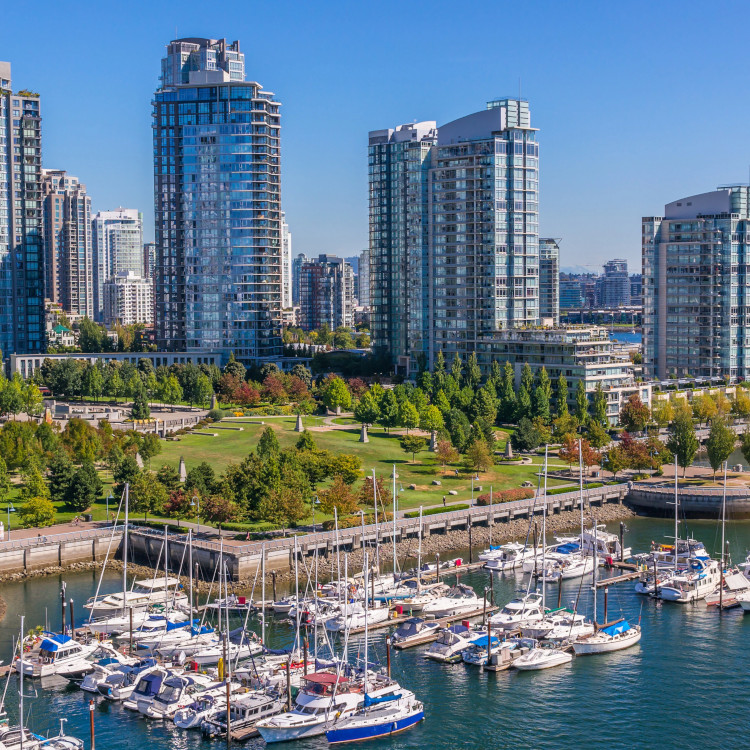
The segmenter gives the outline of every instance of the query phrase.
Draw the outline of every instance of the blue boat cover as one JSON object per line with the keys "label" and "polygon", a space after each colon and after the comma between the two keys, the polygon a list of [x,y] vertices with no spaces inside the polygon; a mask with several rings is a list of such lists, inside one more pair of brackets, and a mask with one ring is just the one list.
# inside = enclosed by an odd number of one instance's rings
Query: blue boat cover
{"label": "blue boat cover", "polygon": [[468,632],[469,628],[463,625],[453,625],[446,629],[450,632],[457,634],[462,634]]}
{"label": "blue boat cover", "polygon": [[148,696],[153,696],[158,693],[165,676],[161,673],[154,673],[145,676],[141,679],[146,682],[145,690],[142,691],[138,694]]}
{"label": "blue boat cover", "polygon": [[556,552],[562,554],[568,554],[579,551],[580,545],[576,543],[568,543],[558,546],[555,550]]}
{"label": "blue boat cover", "polygon": [[502,545],[491,545],[490,543],[490,550],[494,551],[502,548]]}
{"label": "blue boat cover", "polygon": [[372,697],[365,693],[364,700],[364,706],[366,707],[387,702],[399,699],[403,696],[400,694],[386,695],[378,697]]}
{"label": "blue boat cover", "polygon": [[602,629],[601,632],[606,634],[612,636],[625,632],[630,629],[629,623],[625,620],[622,621]]}
{"label": "blue boat cover", "polygon": [[[488,635],[483,635],[471,641],[471,645],[486,646],[488,639]],[[496,646],[500,642],[499,638],[495,636],[491,636],[489,640],[491,646]]]}

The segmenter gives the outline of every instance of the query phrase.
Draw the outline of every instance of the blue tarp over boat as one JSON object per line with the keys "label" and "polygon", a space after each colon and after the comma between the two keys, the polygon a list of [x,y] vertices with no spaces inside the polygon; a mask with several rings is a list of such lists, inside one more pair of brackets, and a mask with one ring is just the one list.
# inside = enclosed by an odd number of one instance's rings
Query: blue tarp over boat
{"label": "blue tarp over boat", "polygon": [[631,627],[627,621],[624,620],[604,628],[602,628],[600,632],[604,633],[610,636],[613,636],[627,631]]}

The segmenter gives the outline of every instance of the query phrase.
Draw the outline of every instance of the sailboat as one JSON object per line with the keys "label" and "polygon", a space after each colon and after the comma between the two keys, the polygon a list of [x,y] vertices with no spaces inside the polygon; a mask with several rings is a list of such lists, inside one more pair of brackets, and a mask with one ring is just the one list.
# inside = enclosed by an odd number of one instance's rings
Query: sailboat
{"label": "sailboat", "polygon": [[[330,744],[371,739],[390,735],[412,727],[424,719],[423,705],[411,691],[401,689],[397,683],[391,683],[392,690],[385,692],[381,691],[375,696],[368,694],[368,644],[369,638],[367,618],[365,618],[364,669],[363,689],[364,699],[362,708],[340,721],[334,720],[333,726],[326,730],[326,738]],[[365,570],[367,567],[367,556],[365,552]],[[367,598],[364,604],[367,608]]]}
{"label": "sailboat", "polygon": [[[594,546],[593,592],[593,611],[594,633],[573,641],[572,645],[576,655],[603,653],[625,649],[638,643],[641,638],[641,625],[631,625],[626,619],[622,618],[606,624],[607,614],[607,592],[605,588],[605,603],[604,614],[605,624],[601,625],[597,624],[597,588],[598,572],[597,548],[596,540]],[[595,535],[597,526],[594,522]]]}

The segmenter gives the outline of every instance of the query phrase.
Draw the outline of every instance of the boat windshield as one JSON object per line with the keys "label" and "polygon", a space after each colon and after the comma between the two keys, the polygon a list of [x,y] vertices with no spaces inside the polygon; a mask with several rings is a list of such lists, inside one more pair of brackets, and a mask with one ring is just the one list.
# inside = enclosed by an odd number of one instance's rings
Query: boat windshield
{"label": "boat windshield", "polygon": [[169,703],[179,698],[183,689],[182,685],[166,685],[162,690],[155,698],[156,701],[165,703]]}

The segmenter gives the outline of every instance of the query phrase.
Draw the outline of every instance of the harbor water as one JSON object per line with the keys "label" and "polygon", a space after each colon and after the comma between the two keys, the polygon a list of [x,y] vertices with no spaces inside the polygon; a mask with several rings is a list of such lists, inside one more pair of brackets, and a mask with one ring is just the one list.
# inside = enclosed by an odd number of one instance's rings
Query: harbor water
{"label": "harbor water", "polygon": [[[750,637],[750,617],[739,609],[719,613],[701,603],[686,605],[658,602],[636,595],[632,581],[613,585],[609,590],[609,620],[622,616],[643,626],[641,644],[617,653],[575,658],[571,664],[539,672],[483,672],[466,664],[442,665],[424,659],[425,646],[393,653],[392,675],[424,701],[426,721],[406,733],[367,743],[370,748],[432,749],[479,748],[548,748],[552,750],[579,750],[587,748],[701,748],[744,748],[750,721],[750,670],[747,665],[747,644]],[[101,700],[94,709],[97,747],[105,750],[223,748],[225,742],[204,740],[198,732],[185,732],[168,723],[149,720]],[[60,622],[60,577],[52,576],[1,586],[0,593],[7,601],[7,612],[0,626],[3,660],[7,663],[22,612],[28,628],[46,621],[57,630]],[[89,697],[68,686],[49,688],[25,681],[27,724],[42,735],[56,727],[59,716],[67,719],[66,731],[85,740],[88,749]],[[651,541],[668,542],[674,531],[669,519],[629,519],[626,542],[635,552],[647,549]],[[96,591],[95,573],[66,573],[67,595],[75,600],[78,620],[82,618],[82,603]],[[562,591],[563,607],[578,601],[578,610],[591,616],[592,596],[590,581],[565,581]],[[743,561],[750,546],[750,522],[728,523],[727,536],[734,561]],[[495,603],[502,605],[527,584],[524,576],[492,575]],[[690,521],[688,530],[714,553],[719,551],[721,528],[715,521]],[[292,628],[269,615],[268,644],[279,648],[292,644]],[[492,578],[482,570],[460,576],[481,594]],[[376,631],[369,650],[385,666],[385,630]],[[16,680],[11,680],[6,704],[13,723],[18,719]],[[296,743],[302,749],[328,747],[324,736]],[[106,590],[117,590],[121,581],[115,574],[105,577]],[[349,644],[350,659],[363,647],[361,635]],[[262,748],[265,743],[258,737],[235,747]],[[557,606],[557,587],[549,585],[548,606]],[[603,591],[599,591],[599,617],[602,621]],[[258,631],[260,623],[253,617],[250,625]]]}

